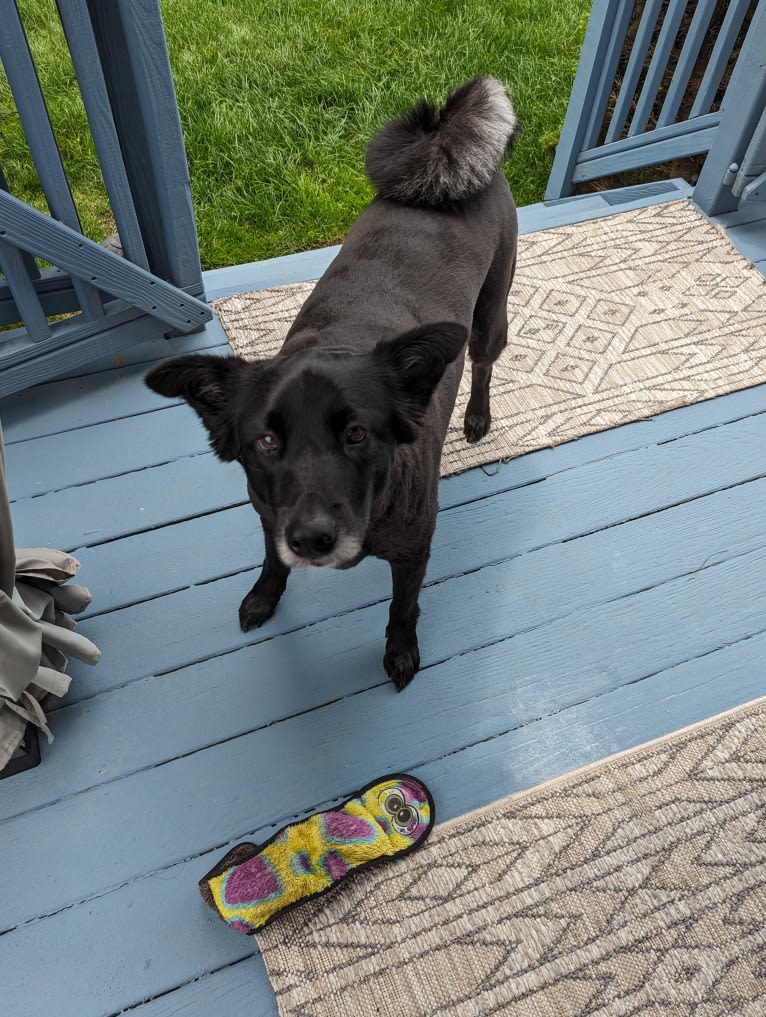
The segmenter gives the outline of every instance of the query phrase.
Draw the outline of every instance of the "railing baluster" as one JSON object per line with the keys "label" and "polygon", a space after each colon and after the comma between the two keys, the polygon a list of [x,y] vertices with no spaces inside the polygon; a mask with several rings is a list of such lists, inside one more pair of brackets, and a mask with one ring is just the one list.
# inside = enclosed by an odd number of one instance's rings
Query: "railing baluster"
{"label": "railing baluster", "polygon": [[712,18],[718,0],[699,0],[682,47],[657,123],[658,128],[667,126],[675,121]]}
{"label": "railing baluster", "polygon": [[115,127],[86,0],[56,0],[95,145],[124,253],[133,262],[148,270],[148,262]]}
{"label": "railing baluster", "polygon": [[[0,238],[0,266],[20,319],[24,324],[29,335],[35,342],[49,338],[51,334],[51,328],[32,281],[41,277],[34,257],[4,240]],[[8,184],[0,167],[0,190],[8,192]],[[4,337],[0,332],[0,343]]]}
{"label": "railing baluster", "polygon": [[750,5],[750,0],[731,0],[695,98],[689,116],[691,118],[710,112],[737,38]]}
{"label": "railing baluster", "polygon": [[599,71],[599,82],[588,118],[588,125],[583,137],[582,148],[587,149],[596,146],[602,128],[609,98],[613,90],[615,75],[623,47],[627,30],[635,7],[635,0],[624,0],[616,10],[609,44]]}
{"label": "railing baluster", "polygon": [[[0,37],[0,54],[43,191],[52,215],[69,227],[82,233],[82,229],[63,166],[27,40],[16,5],[15,0],[0,0],[0,21],[3,27]],[[80,280],[73,280],[83,314],[89,318],[104,317],[104,311],[97,289]]]}
{"label": "railing baluster", "polygon": [[671,3],[665,15],[655,47],[628,130],[628,137],[632,137],[642,132],[646,127],[656,100],[660,85],[664,76],[681,21],[685,12],[685,4],[681,2]]}
{"label": "railing baluster", "polygon": [[[40,271],[34,258],[25,251],[21,251],[21,255],[28,273],[32,280],[37,280],[41,278]],[[0,189],[9,192],[9,187],[1,166],[0,167]]]}
{"label": "railing baluster", "polygon": [[618,140],[621,135],[629,114],[637,86],[656,24],[663,0],[646,0],[612,115],[609,122],[605,138],[605,144]]}
{"label": "railing baluster", "polygon": [[19,313],[29,335],[36,342],[50,337],[51,329],[36,292],[21,251],[16,247],[0,238],[0,264]]}

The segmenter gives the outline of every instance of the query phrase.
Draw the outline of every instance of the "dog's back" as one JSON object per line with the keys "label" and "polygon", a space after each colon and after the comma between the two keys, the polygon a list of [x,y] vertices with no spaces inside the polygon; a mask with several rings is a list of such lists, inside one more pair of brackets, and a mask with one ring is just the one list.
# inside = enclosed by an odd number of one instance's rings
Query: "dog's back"
{"label": "dog's back", "polygon": [[371,348],[377,341],[429,321],[454,320],[470,329],[479,294],[496,259],[511,260],[515,253],[517,229],[515,206],[508,186],[499,166],[518,129],[514,110],[503,86],[493,78],[478,77],[454,91],[441,110],[424,100],[398,118],[384,125],[368,144],[365,169],[378,194],[351,229],[337,258],[326,272],[289,331],[288,347],[291,341]]}

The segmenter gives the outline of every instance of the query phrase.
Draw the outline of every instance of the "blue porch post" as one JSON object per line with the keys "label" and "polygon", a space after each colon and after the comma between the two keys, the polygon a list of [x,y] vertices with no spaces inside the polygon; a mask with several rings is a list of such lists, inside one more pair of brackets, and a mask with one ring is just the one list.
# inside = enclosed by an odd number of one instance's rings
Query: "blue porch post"
{"label": "blue porch post", "polygon": [[732,163],[739,168],[766,108],[766,0],[761,0],[752,19],[723,101],[722,119],[713,144],[693,193],[694,200],[707,215],[717,215],[737,209],[740,199],[732,189],[737,172],[728,173]]}
{"label": "blue porch post", "polygon": [[203,293],[200,261],[184,143],[158,0],[88,0],[94,33],[127,175],[135,204],[151,273],[199,296]]}

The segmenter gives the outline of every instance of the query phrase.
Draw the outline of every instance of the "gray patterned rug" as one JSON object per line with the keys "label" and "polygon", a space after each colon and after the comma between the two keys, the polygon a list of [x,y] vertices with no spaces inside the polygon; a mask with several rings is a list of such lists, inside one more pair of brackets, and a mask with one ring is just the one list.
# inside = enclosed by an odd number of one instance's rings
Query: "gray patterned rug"
{"label": "gray patterned rug", "polygon": [[500,802],[436,828],[422,851],[348,879],[339,889],[287,914],[257,935],[283,1017],[483,1017],[494,1013],[524,1017],[693,1017],[762,1017],[766,1012],[766,698]]}
{"label": "gray patterned rug", "polygon": [[[520,237],[518,271],[509,300],[510,344],[494,370],[492,397],[493,425],[488,437],[469,447],[462,434],[462,419],[468,396],[468,376],[466,372],[442,459],[443,476],[521,454],[766,381],[766,280],[731,244],[723,232],[700,215],[687,200],[682,200]],[[234,351],[247,359],[273,356],[314,283],[299,283],[220,299],[213,302]]]}

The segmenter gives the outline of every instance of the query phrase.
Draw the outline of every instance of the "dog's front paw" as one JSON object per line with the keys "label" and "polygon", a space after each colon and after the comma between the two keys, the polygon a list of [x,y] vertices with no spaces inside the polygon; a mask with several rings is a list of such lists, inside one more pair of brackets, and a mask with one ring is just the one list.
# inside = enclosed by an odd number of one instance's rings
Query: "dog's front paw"
{"label": "dog's front paw", "polygon": [[242,631],[247,632],[264,624],[274,613],[279,602],[279,597],[265,596],[254,589],[249,592],[242,602],[239,609],[239,620]]}
{"label": "dog's front paw", "polygon": [[412,645],[407,647],[389,642],[387,645],[383,663],[386,671],[396,688],[399,693],[407,686],[419,669],[420,665],[419,648],[416,640]]}
{"label": "dog's front paw", "polygon": [[464,422],[464,435],[469,443],[476,443],[490,431],[491,420],[489,416],[478,415],[474,414],[466,414]]}

